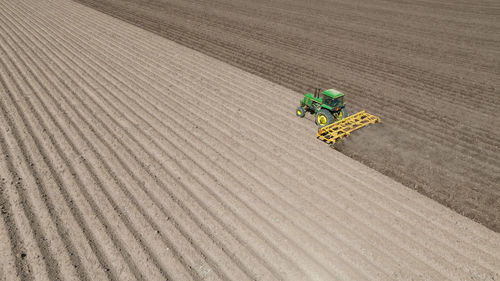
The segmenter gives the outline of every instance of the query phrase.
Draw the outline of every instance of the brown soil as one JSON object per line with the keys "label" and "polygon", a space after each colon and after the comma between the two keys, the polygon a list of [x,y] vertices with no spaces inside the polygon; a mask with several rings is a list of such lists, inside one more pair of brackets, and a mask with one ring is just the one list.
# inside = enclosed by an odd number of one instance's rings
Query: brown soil
{"label": "brown soil", "polygon": [[[76,0],[81,3],[134,24],[296,91],[294,96],[298,103],[300,94],[310,87],[336,88],[345,92],[351,111],[365,109],[383,118],[384,126],[361,133],[359,137],[345,141],[338,150],[380,171],[496,231],[500,231],[500,46],[500,7],[497,1],[421,1],[357,0],[314,1],[282,0],[265,1],[221,0],[214,1],[160,0],[139,1],[135,0]],[[274,109],[292,113],[295,107]]]}
{"label": "brown soil", "polygon": [[315,140],[315,130],[308,119],[299,119],[283,109],[295,107],[298,98],[293,91],[127,23],[69,0],[2,0],[0,7],[0,280],[357,280],[500,280],[500,235]]}

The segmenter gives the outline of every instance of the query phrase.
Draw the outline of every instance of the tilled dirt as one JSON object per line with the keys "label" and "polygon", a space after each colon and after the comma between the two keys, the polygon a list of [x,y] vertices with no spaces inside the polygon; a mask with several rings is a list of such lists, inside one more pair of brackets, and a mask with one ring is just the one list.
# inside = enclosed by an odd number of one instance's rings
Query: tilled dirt
{"label": "tilled dirt", "polygon": [[298,119],[280,108],[293,108],[297,100],[292,91],[161,37],[71,1],[61,0],[4,0],[0,9],[0,280],[396,280],[500,280],[500,235],[462,216],[315,140],[315,130],[307,119]]}
{"label": "tilled dirt", "polygon": [[[496,231],[500,231],[500,129],[500,7],[497,1],[380,1],[357,0],[314,1],[280,0],[267,1],[219,0],[214,1],[164,0],[76,0],[98,10],[120,18],[296,91],[293,95],[297,104],[301,94],[309,87],[336,88],[346,93],[348,105],[353,112],[363,108],[383,118],[385,128],[361,133],[367,136],[346,141],[338,150],[382,172]],[[272,111],[285,111],[294,114],[295,105],[288,108],[276,108]],[[270,89],[262,99],[265,104],[269,95],[274,93]]]}

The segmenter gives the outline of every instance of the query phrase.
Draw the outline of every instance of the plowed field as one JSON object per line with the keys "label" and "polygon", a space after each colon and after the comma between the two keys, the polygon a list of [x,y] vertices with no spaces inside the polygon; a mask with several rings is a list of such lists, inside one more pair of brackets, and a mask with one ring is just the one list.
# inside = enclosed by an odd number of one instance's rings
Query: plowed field
{"label": "plowed field", "polygon": [[0,9],[0,280],[385,280],[500,280],[500,235],[468,219],[315,140],[315,129],[308,121],[276,108],[294,108],[296,95],[290,90],[134,26],[71,1],[61,0],[2,0]]}
{"label": "plowed field", "polygon": [[[293,95],[297,104],[301,93],[310,87],[336,88],[346,93],[351,112],[365,109],[382,117],[385,125],[370,132],[360,132],[361,137],[346,141],[340,150],[346,154],[495,230],[500,231],[500,7],[499,1],[446,1],[336,0],[331,1],[319,0],[308,1],[288,0],[257,1],[231,0],[202,1],[182,0],[76,0],[89,6],[154,32],[296,91]],[[295,105],[288,108],[277,108],[272,111],[286,111],[293,115]]]}

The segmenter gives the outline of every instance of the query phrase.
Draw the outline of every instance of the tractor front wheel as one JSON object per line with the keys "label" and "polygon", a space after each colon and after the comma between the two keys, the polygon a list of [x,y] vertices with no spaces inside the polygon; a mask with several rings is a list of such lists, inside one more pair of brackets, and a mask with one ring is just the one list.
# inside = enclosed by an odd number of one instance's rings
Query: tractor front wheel
{"label": "tractor front wheel", "polygon": [[334,118],[332,114],[327,110],[323,108],[324,109],[319,110],[316,115],[315,121],[319,128],[321,128],[331,124],[334,122]]}
{"label": "tractor front wheel", "polygon": [[296,114],[297,116],[302,118],[304,117],[306,112],[304,108],[301,106],[296,109]]}

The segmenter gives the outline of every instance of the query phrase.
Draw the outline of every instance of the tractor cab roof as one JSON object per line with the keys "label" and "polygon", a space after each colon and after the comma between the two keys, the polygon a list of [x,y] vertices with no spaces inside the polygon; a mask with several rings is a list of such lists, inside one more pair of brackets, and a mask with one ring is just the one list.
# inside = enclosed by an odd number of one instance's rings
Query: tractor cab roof
{"label": "tractor cab roof", "polygon": [[336,98],[344,96],[345,95],[341,92],[334,89],[329,89],[327,90],[326,90],[322,92],[325,96],[329,96],[333,98]]}

